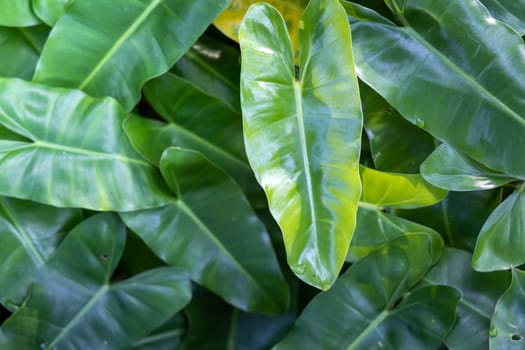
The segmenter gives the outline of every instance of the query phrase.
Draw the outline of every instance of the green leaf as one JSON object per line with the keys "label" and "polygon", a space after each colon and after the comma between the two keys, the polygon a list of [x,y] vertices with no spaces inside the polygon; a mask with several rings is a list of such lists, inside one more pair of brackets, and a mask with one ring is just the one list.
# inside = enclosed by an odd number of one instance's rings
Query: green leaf
{"label": "green leaf", "polygon": [[228,305],[211,293],[199,288],[194,293],[194,297],[185,312],[188,318],[188,333],[184,343],[183,350],[267,350],[280,339],[281,339],[290,328],[295,320],[295,307],[282,315],[272,316],[243,312]]}
{"label": "green leaf", "polygon": [[130,350],[170,350],[179,349],[187,332],[186,327],[186,320],[182,313],[179,313],[171,319],[146,337],[134,343]]}
{"label": "green leaf", "polygon": [[[378,22],[386,24],[393,24],[393,22],[382,16],[385,15],[390,15],[390,12],[382,0],[363,0],[360,2],[365,2],[366,7],[357,3],[345,0],[339,0],[345,9],[347,14],[349,18],[350,23],[353,23],[356,19],[360,20]],[[376,10],[381,10],[383,15],[379,14]]]}
{"label": "green leaf", "polygon": [[455,308],[460,296],[458,291],[453,288],[445,286],[432,286],[410,290],[424,275],[434,260],[430,236],[423,234],[408,234],[390,242],[380,249],[370,254],[350,267],[338,280],[330,291],[318,295],[307,306],[286,338],[274,347],[274,350],[318,349],[329,350],[379,349],[386,347],[390,349],[433,349],[437,348],[455,321]]}
{"label": "green leaf", "polygon": [[[405,173],[419,173],[419,166],[435,148],[434,138],[423,130],[414,126],[401,117],[398,112],[391,107],[383,98],[367,86],[361,83],[360,88],[363,103],[364,123],[364,127],[370,142],[370,146],[375,166],[377,170]],[[398,136],[403,134],[403,138]]]}
{"label": "green leaf", "polygon": [[0,194],[32,200],[60,207],[79,207],[97,210],[125,211],[158,206],[173,200],[156,169],[144,160],[133,150],[121,126],[128,114],[112,99],[96,100],[79,91],[51,88],[14,79],[0,79],[0,123],[13,132],[25,137],[25,141],[0,140]]}
{"label": "green leaf", "polygon": [[521,38],[513,30],[495,20],[479,1],[387,0],[402,26],[388,25],[361,21],[352,26],[356,67],[359,77],[380,94],[407,119],[458,150],[490,168],[518,178],[525,178],[525,163],[522,156],[525,152],[525,120],[521,112],[525,109],[525,101],[522,97],[525,86],[525,61],[522,56],[525,46]]}
{"label": "green leaf", "polygon": [[32,7],[35,14],[43,21],[50,26],[54,26],[60,17],[64,14],[66,9],[66,5],[72,1],[70,0],[32,0]]}
{"label": "green leaf", "polygon": [[228,4],[227,0],[192,1],[182,0],[141,0],[137,1],[119,0],[110,1],[102,0],[76,0],[67,7],[66,13],[58,20],[45,47],[34,77],[35,81],[50,85],[80,89],[96,97],[111,96],[117,99],[129,111],[139,99],[142,86],[148,80],[167,71],[187,50],[213,20]]}
{"label": "green leaf", "polygon": [[523,311],[525,308],[525,272],[513,268],[512,275],[512,281],[510,287],[500,299],[496,305],[495,311],[492,319],[490,333],[490,349],[507,350],[520,350],[524,348],[525,338],[525,319]]}
{"label": "green leaf", "polygon": [[521,36],[525,35],[525,4],[523,1],[509,0],[480,0],[481,3],[483,3],[495,18],[505,23],[511,27]]}
{"label": "green leaf", "polygon": [[450,146],[446,144],[442,144],[429,156],[421,166],[421,174],[426,180],[436,186],[453,191],[468,191],[495,188],[516,180],[515,179],[497,171],[488,168],[465,155],[458,152]]}
{"label": "green leaf", "polygon": [[131,229],[138,234],[155,253],[167,263],[185,268],[190,272],[192,279],[208,288],[232,304],[244,310],[268,313],[280,313],[288,307],[289,292],[281,273],[267,233],[263,224],[259,221],[242,192],[236,183],[198,152],[176,148],[170,148],[164,152],[161,161],[161,170],[168,183],[177,194],[177,201],[160,208],[122,214],[122,218]]}
{"label": "green leaf", "polygon": [[447,248],[438,264],[432,268],[424,278],[423,283],[433,285],[446,285],[456,288],[462,293],[457,308],[457,321],[445,341],[449,350],[471,350],[488,349],[490,321],[497,301],[508,287],[510,280],[510,274],[502,272],[484,273],[476,273],[470,266],[471,254],[461,250]]}
{"label": "green leaf", "polygon": [[407,233],[427,233],[432,240],[436,251],[442,249],[443,245],[443,241],[441,237],[437,232],[430,228],[404,219],[391,214],[385,213],[378,208],[371,207],[361,202],[357,214],[357,224],[346,261],[355,262],[386,243],[391,240]]}
{"label": "green leaf", "polygon": [[29,285],[37,275],[39,269],[56,249],[67,232],[83,218],[80,210],[72,209],[60,209],[27,201],[0,197],[0,255],[3,261],[0,267],[0,303],[13,310],[19,306],[27,294]]}
{"label": "green leaf", "polygon": [[320,0],[311,2],[305,11],[300,26],[300,77],[296,81],[292,46],[283,19],[274,7],[263,4],[253,5],[246,15],[239,33],[243,61],[241,77],[241,94],[247,155],[256,176],[266,193],[271,211],[282,230],[289,264],[294,273],[305,282],[322,289],[327,289],[333,284],[344,262],[355,225],[355,218],[360,191],[359,170],[358,166],[362,125],[362,118],[357,81],[353,66],[350,30],[344,10],[336,0]]}
{"label": "green leaf", "polygon": [[481,229],[478,238],[474,252],[472,265],[476,271],[491,271],[507,269],[525,263],[525,184],[521,189],[513,193],[500,204],[489,217]]}
{"label": "green leaf", "polygon": [[433,205],[441,200],[446,196],[447,192],[428,183],[419,174],[402,174],[381,172],[367,167],[361,166],[362,193],[360,201],[377,206],[404,209]]}
{"label": "green leaf", "polygon": [[41,349],[120,349],[139,339],[161,324],[183,307],[191,299],[191,287],[186,273],[176,268],[161,268],[152,270],[115,284],[110,284],[110,278],[118,263],[125,244],[125,228],[115,214],[100,214],[91,217],[76,227],[68,236],[56,252],[39,272],[39,277],[32,289],[30,297],[24,306],[2,325],[0,336],[0,346],[24,350]]}
{"label": "green leaf", "polygon": [[0,26],[17,27],[25,27],[34,25],[40,23],[39,19],[36,17],[32,11],[31,4],[31,0],[0,0]]}
{"label": "green leaf", "polygon": [[0,64],[0,76],[5,77],[15,77],[27,80],[31,80],[38,60],[40,56],[42,48],[47,38],[49,31],[48,27],[44,26],[35,26],[24,28],[10,28],[0,27],[0,57],[2,57]]}
{"label": "green leaf", "polygon": [[240,112],[240,90],[239,86],[240,72],[240,54],[239,50],[216,39],[203,35],[176,63],[170,71],[185,80],[189,81],[207,94],[220,100],[234,110]]}

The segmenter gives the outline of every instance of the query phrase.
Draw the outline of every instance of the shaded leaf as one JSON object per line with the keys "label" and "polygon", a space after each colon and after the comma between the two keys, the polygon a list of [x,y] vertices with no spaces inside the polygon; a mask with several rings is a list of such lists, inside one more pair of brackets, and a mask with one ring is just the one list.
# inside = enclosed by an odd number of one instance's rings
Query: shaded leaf
{"label": "shaded leaf", "polygon": [[161,161],[161,170],[168,183],[177,194],[177,201],[160,208],[122,214],[122,218],[131,229],[138,234],[159,257],[170,264],[182,267],[190,271],[192,279],[205,286],[232,304],[242,309],[268,313],[278,313],[287,309],[289,296],[288,289],[282,276],[266,230],[253,211],[241,190],[234,181],[197,152],[175,148],[170,148],[164,152]]}
{"label": "shaded leaf", "polygon": [[525,4],[523,1],[509,0],[480,0],[481,3],[483,3],[495,18],[509,25],[521,36],[525,35]]}
{"label": "shaded leaf", "polygon": [[7,77],[15,77],[27,80],[31,80],[38,60],[40,56],[42,48],[48,36],[49,30],[46,26],[32,26],[34,27],[14,28],[10,28],[0,27],[0,57],[2,57],[0,64],[0,76]]}
{"label": "shaded leaf", "polygon": [[192,1],[180,0],[141,0],[131,2],[127,0],[76,0],[67,7],[66,13],[62,16],[54,27],[38,65],[34,80],[49,85],[81,89],[96,97],[111,96],[117,99],[129,111],[140,98],[140,91],[144,83],[151,78],[167,71],[170,67],[197,39],[211,22],[228,4],[227,0]]}
{"label": "shaded leaf", "polygon": [[32,0],[32,8],[35,14],[43,21],[50,26],[54,26],[60,17],[64,14],[66,9],[66,5],[72,1],[70,0]]}
{"label": "shaded leaf", "polygon": [[397,26],[359,21],[352,26],[356,67],[359,77],[380,94],[409,121],[423,128],[434,136],[489,167],[515,177],[525,178],[525,163],[522,156],[525,151],[525,120],[521,113],[525,107],[525,101],[522,97],[525,79],[524,42],[514,31],[496,21],[478,1],[387,0],[402,26]]}
{"label": "shaded leaf", "polygon": [[474,252],[472,265],[476,271],[491,271],[507,269],[525,263],[525,184],[521,189],[515,192],[504,200],[493,212],[484,224],[480,231]]}
{"label": "shaded leaf", "polygon": [[515,179],[506,175],[488,168],[465,155],[458,152],[446,144],[442,144],[429,156],[421,166],[421,174],[427,181],[438,187],[454,191],[467,191],[496,188],[510,182],[514,181]]}
{"label": "shaded leaf", "polygon": [[335,280],[346,256],[355,225],[355,218],[360,191],[359,171],[358,166],[361,139],[362,119],[357,81],[354,73],[349,25],[343,8],[336,0],[322,0],[310,3],[304,13],[300,30],[300,76],[296,81],[292,47],[284,21],[275,8],[262,4],[253,5],[245,17],[239,34],[243,61],[241,77],[241,94],[247,155],[256,176],[266,193],[271,211],[282,230],[289,264],[294,273],[305,282],[322,289],[328,289]]}
{"label": "shaded leaf", "polygon": [[38,279],[32,289],[30,297],[24,306],[2,325],[0,336],[0,345],[23,350],[39,348],[47,350],[56,349],[83,349],[122,348],[137,340],[165,321],[183,307],[191,298],[190,284],[186,273],[176,268],[163,268],[155,269],[116,284],[110,284],[110,278],[120,258],[125,242],[125,228],[114,214],[100,214],[91,217],[77,226],[40,271]]}
{"label": "shaded leaf", "polygon": [[2,259],[0,266],[0,302],[13,310],[20,306],[28,291],[29,285],[35,278],[39,269],[53,253],[68,231],[82,219],[82,214],[80,210],[72,209],[60,209],[28,201],[0,197],[0,255]]}
{"label": "shaded leaf", "polygon": [[97,210],[118,210],[123,211],[158,206],[173,200],[157,170],[145,161],[133,150],[121,126],[128,114],[112,99],[97,100],[87,96],[79,91],[51,88],[14,79],[0,79],[0,122],[11,131],[25,137],[25,141],[0,140],[0,192],[5,195],[32,200],[60,207],[79,207]]}
{"label": "shaded leaf", "polygon": [[433,205],[441,200],[446,196],[447,192],[426,182],[424,178],[417,174],[405,174],[381,172],[373,169],[361,166],[360,172],[362,183],[362,190],[361,201],[381,207],[386,206],[386,207],[404,209]]}
{"label": "shaded leaf", "polygon": [[186,325],[186,321],[181,312],[179,313],[148,336],[134,343],[130,350],[174,350],[179,348],[187,332]]}
{"label": "shaded leaf", "polygon": [[31,5],[31,0],[0,0],[0,26],[17,27],[22,27],[31,26],[40,23],[39,19],[35,16],[32,10]]}
{"label": "shaded leaf", "polygon": [[385,347],[392,349],[430,349],[437,348],[455,321],[455,308],[460,296],[458,291],[453,288],[445,286],[432,286],[410,290],[414,285],[420,281],[434,260],[431,241],[427,234],[408,234],[394,240],[355,263],[337,281],[332,289],[315,297],[306,308],[287,337],[272,349],[277,350],[315,349],[332,350],[377,349]]}
{"label": "shaded leaf", "polygon": [[462,293],[457,308],[457,320],[453,328],[446,338],[446,344],[449,350],[471,350],[488,349],[489,343],[489,331],[491,318],[498,299],[508,287],[510,280],[510,275],[504,272],[482,273],[475,272],[470,266],[471,254],[461,250],[447,248],[438,264],[432,268],[424,278],[422,283],[433,285],[448,285],[457,289]]}
{"label": "shaded leaf", "polygon": [[[391,17],[391,12],[385,4],[383,0],[369,0],[355,1],[339,0],[345,9],[351,23],[357,19],[359,20],[368,21],[378,22],[388,24],[393,24],[393,22],[382,16]],[[358,2],[364,2],[364,6]]]}
{"label": "shaded leaf", "polygon": [[525,338],[525,316],[523,312],[525,309],[525,272],[513,268],[512,275],[512,281],[510,287],[500,299],[496,305],[495,311],[492,319],[490,333],[490,349],[507,350],[520,350],[524,348]]}

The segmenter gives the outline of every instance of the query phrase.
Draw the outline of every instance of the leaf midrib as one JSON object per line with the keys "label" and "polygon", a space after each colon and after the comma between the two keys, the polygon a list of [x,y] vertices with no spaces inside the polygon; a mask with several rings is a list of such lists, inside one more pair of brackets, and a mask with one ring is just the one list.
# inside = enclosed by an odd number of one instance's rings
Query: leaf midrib
{"label": "leaf midrib", "polygon": [[124,43],[137,29],[146,19],[164,0],[155,0],[146,7],[142,13],[122,35],[118,39],[114,44],[100,60],[97,64],[91,71],[85,79],[78,85],[78,89],[83,90],[95,77],[102,68],[112,57],[115,53]]}

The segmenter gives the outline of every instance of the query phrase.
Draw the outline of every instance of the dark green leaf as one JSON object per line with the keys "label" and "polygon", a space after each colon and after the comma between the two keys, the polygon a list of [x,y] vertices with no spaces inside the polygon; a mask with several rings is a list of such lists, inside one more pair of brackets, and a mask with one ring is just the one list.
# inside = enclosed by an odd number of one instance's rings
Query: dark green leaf
{"label": "dark green leaf", "polygon": [[302,313],[291,332],[284,340],[274,347],[274,350],[320,349],[331,350],[380,349],[386,347],[390,349],[436,349],[455,321],[455,308],[460,296],[454,288],[443,286],[433,286],[410,290],[424,275],[434,259],[431,240],[427,234],[408,234],[390,242],[380,249],[370,254],[350,267],[348,271],[340,277],[331,290],[315,297]]}
{"label": "dark green leaf", "polygon": [[497,303],[491,324],[490,333],[490,348],[500,350],[522,350],[525,346],[525,313],[522,311],[525,310],[525,272],[514,269],[512,272],[512,281],[509,288]]}
{"label": "dark green leaf", "polygon": [[510,275],[504,272],[484,273],[476,273],[470,266],[471,254],[460,250],[448,248],[444,252],[443,256],[438,264],[432,268],[423,280],[423,284],[438,285],[448,285],[457,289],[462,293],[457,308],[457,321],[452,330],[448,335],[446,341],[449,350],[473,350],[488,349],[490,321],[497,301],[508,287],[510,280]]}
{"label": "dark green leaf", "polygon": [[31,80],[38,60],[40,56],[42,48],[47,38],[49,31],[48,27],[42,25],[24,28],[10,28],[0,27],[0,57],[2,57],[0,64],[0,76],[5,77],[15,77],[27,80]]}
{"label": "dark green leaf", "polygon": [[144,83],[151,78],[167,71],[170,67],[193,43],[213,20],[228,4],[227,0],[190,1],[184,0],[139,0],[135,1],[123,0],[76,0],[67,7],[66,13],[58,20],[45,47],[34,77],[35,81],[51,85],[81,89],[94,96],[113,96],[129,111],[140,98],[140,91]]}
{"label": "dark green leaf", "polygon": [[426,180],[436,186],[454,191],[469,191],[495,188],[516,180],[506,175],[488,168],[465,155],[458,152],[450,146],[446,144],[441,144],[421,166],[421,174]]}
{"label": "dark green leaf", "polygon": [[356,60],[356,70],[360,78],[380,94],[407,119],[458,150],[489,167],[514,177],[525,178],[525,163],[522,156],[525,152],[525,120],[522,113],[525,108],[523,96],[525,76],[524,44],[521,38],[511,29],[495,20],[481,3],[474,1],[453,0],[447,1],[421,0],[387,0],[402,26],[397,26],[361,21],[353,25],[354,49]]}
{"label": "dark green leaf", "polygon": [[96,100],[79,91],[51,88],[14,79],[0,79],[0,123],[12,131],[24,137],[25,141],[0,140],[0,194],[32,200],[61,207],[79,207],[97,210],[115,210],[124,211],[158,206],[171,201],[172,197],[156,169],[144,160],[134,151],[122,129],[122,123],[128,115],[113,99]]}
{"label": "dark green leaf", "polygon": [[164,152],[161,161],[161,170],[168,183],[177,194],[179,200],[160,208],[123,214],[122,216],[128,226],[141,237],[152,250],[162,259],[170,264],[183,267],[191,273],[192,279],[205,286],[232,304],[242,309],[268,313],[278,313],[287,309],[289,296],[288,289],[282,276],[266,230],[253,211],[238,185],[228,176],[197,152],[175,148],[170,148]]}
{"label": "dark green leaf", "polygon": [[472,266],[478,271],[491,271],[507,269],[525,263],[525,184],[521,189],[515,192],[503,201],[494,211],[487,220],[481,229],[475,248],[472,262]]}
{"label": "dark green leaf", "polygon": [[0,336],[0,345],[5,349],[33,350],[37,348],[46,350],[101,349],[120,349],[139,339],[161,324],[183,307],[191,298],[190,284],[186,273],[176,268],[163,268],[155,269],[116,284],[110,284],[110,278],[121,256],[125,242],[125,228],[115,214],[100,214],[91,217],[76,227],[68,236],[60,247],[39,272],[39,277],[32,289],[30,298],[24,306],[2,325]]}
{"label": "dark green leaf", "polygon": [[27,201],[0,197],[0,255],[2,259],[0,266],[0,303],[12,309],[18,308],[27,294],[29,285],[37,275],[39,269],[55,250],[67,232],[82,219],[81,211],[73,209],[59,209]]}
{"label": "dark green leaf", "polygon": [[186,321],[181,312],[179,313],[148,336],[134,343],[130,350],[172,350],[179,349],[186,334]]}
{"label": "dark green leaf", "polygon": [[241,77],[241,90],[246,148],[249,160],[259,182],[266,192],[270,208],[283,233],[289,265],[296,275],[306,282],[321,289],[328,289],[335,280],[344,262],[355,225],[355,218],[360,191],[359,171],[358,166],[362,124],[362,117],[358,87],[353,65],[350,30],[344,10],[336,0],[312,1],[305,11],[300,26],[300,77],[295,79],[294,51],[283,19],[274,7],[264,4],[253,5],[246,15],[239,33],[243,61]]}

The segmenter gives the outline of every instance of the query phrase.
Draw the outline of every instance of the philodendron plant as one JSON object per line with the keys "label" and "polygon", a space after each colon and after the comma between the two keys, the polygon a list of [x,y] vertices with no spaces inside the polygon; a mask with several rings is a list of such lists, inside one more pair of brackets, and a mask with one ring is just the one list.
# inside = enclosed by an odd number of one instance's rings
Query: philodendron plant
{"label": "philodendron plant", "polygon": [[121,350],[218,350],[525,349],[525,151],[525,0],[352,0],[191,0],[0,0],[0,350]]}

